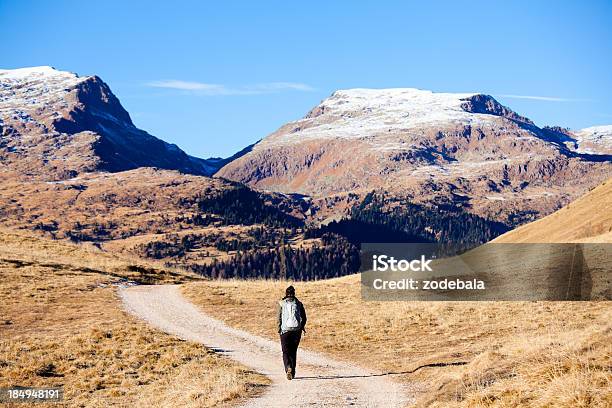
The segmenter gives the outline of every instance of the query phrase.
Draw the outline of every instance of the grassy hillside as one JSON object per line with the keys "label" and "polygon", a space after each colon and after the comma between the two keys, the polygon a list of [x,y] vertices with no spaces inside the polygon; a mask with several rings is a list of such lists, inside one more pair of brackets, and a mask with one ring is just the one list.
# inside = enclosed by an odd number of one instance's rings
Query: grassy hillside
{"label": "grassy hillside", "polygon": [[230,360],[219,356],[197,344],[186,342],[149,328],[123,311],[116,293],[117,286],[129,279],[152,283],[189,281],[191,277],[170,271],[162,272],[153,265],[135,264],[100,252],[94,248],[33,237],[21,232],[0,229],[0,383],[0,387],[19,385],[26,386],[63,386],[66,402],[58,406],[100,407],[113,406],[162,406],[171,400],[185,407],[211,407],[257,393],[268,380]]}
{"label": "grassy hillside", "polygon": [[[309,316],[307,333],[303,341],[304,346],[389,373],[393,378],[412,385],[417,390],[419,406],[456,407],[512,406],[601,407],[612,405],[612,375],[609,370],[612,353],[612,311],[607,302],[366,302],[361,299],[359,278],[355,275],[326,281],[295,283],[300,299],[305,303]],[[234,326],[273,339],[277,340],[274,307],[288,283],[276,281],[214,281],[187,283],[183,288],[186,296],[208,313]]]}
{"label": "grassy hillside", "polygon": [[520,227],[497,238],[492,242],[528,242],[532,243],[541,242],[549,243],[560,242],[581,242],[608,243],[612,242],[612,179],[609,179],[580,198],[554,213],[541,219]]}
{"label": "grassy hillside", "polygon": [[260,192],[216,178],[193,176],[165,170],[143,168],[117,173],[89,173],[64,181],[43,181],[0,171],[0,226],[36,231],[39,235],[79,243],[89,243],[109,252],[194,272],[207,277],[251,278],[256,277],[309,280],[336,277],[356,272],[358,268],[356,243],[392,240],[397,242],[438,240],[469,244],[485,242],[505,231],[505,226],[447,205],[427,207],[373,193],[360,200],[357,195],[353,195],[354,205],[350,211],[351,219],[331,223],[319,228],[307,219],[307,215],[318,210],[307,201],[272,193]]}

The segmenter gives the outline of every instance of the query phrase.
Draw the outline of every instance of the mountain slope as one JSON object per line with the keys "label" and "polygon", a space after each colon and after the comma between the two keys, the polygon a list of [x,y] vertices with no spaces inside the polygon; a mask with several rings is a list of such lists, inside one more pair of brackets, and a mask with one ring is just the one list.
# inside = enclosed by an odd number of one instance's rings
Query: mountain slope
{"label": "mountain slope", "polygon": [[265,189],[312,196],[319,207],[318,220],[347,213],[347,193],[363,194],[373,190],[423,203],[442,202],[461,207],[482,216],[515,225],[552,212],[606,178],[610,170],[611,155],[580,154],[580,141],[573,135],[555,128],[539,128],[530,120],[514,112],[487,95],[436,93],[414,89],[352,89],[335,92],[313,109],[302,119],[288,123],[256,144],[251,151],[224,166],[216,175]]}
{"label": "mountain slope", "polygon": [[612,178],[565,207],[541,219],[515,229],[495,239],[494,242],[530,242],[534,243],[539,242],[600,242],[612,242],[612,199]]}
{"label": "mountain slope", "polygon": [[[281,235],[287,240],[291,227],[298,228],[303,224],[300,207],[289,198],[276,194],[258,193],[236,183],[208,177],[182,174],[176,171],[147,168],[140,168],[128,171],[112,173],[89,173],[73,179],[57,181],[22,180],[0,172],[0,224],[14,228],[35,230],[57,239],[67,239],[77,242],[91,242],[99,247],[114,253],[125,252],[144,258],[161,259],[186,266],[225,257],[238,248],[257,247],[252,241],[274,247]],[[299,236],[299,231],[295,230],[292,237]]]}
{"label": "mountain slope", "polygon": [[208,176],[218,168],[212,163],[188,155],[175,145],[167,143],[135,127],[129,115],[107,85],[97,76],[80,77],[75,74],[43,66],[11,70],[0,70],[0,169],[14,170],[21,174],[56,179],[70,178],[80,173],[100,170],[111,171],[120,171],[143,167],[155,167]]}

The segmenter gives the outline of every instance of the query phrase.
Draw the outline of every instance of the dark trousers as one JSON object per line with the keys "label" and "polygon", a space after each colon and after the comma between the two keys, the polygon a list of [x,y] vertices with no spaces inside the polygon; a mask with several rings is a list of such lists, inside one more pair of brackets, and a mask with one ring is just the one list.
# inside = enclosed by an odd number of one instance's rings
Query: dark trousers
{"label": "dark trousers", "polygon": [[281,342],[281,346],[283,354],[283,361],[286,373],[288,368],[291,368],[293,375],[295,375],[297,352],[301,337],[301,331],[290,331],[285,333],[281,334],[280,338]]}

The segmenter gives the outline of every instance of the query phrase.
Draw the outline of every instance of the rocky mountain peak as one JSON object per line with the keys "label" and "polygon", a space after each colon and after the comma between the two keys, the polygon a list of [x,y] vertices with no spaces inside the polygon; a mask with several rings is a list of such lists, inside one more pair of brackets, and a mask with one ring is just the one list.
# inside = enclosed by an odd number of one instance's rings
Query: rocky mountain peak
{"label": "rocky mountain peak", "polygon": [[99,170],[120,171],[143,167],[155,167],[202,175],[211,175],[217,168],[214,164],[188,155],[175,145],[167,143],[135,127],[128,113],[106,83],[97,76],[79,76],[74,73],[57,70],[51,67],[44,66],[0,71],[0,168],[9,168],[31,176],[55,178],[71,177],[79,173]]}
{"label": "rocky mountain peak", "polygon": [[461,108],[467,112],[481,114],[486,114],[503,117],[521,123],[529,125],[534,125],[534,123],[529,119],[518,114],[500,103],[491,96],[483,94],[475,94],[461,100],[465,101],[461,104]]}

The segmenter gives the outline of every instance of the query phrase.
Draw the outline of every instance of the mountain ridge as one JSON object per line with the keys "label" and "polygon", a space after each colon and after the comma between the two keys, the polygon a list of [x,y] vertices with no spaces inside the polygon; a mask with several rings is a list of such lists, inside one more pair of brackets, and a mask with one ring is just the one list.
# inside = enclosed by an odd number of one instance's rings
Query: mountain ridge
{"label": "mountain ridge", "polygon": [[254,188],[303,197],[309,202],[308,217],[316,223],[348,216],[351,208],[370,192],[385,193],[391,207],[397,202],[460,208],[486,218],[514,226],[552,212],[603,180],[610,171],[609,127],[595,127],[576,132],[556,127],[538,127],[534,122],[482,93],[439,93],[411,88],[375,89],[358,88],[337,91],[314,107],[302,118],[283,125],[275,132],[228,158],[199,159],[135,127],[128,113],[106,84],[96,75],[83,77],[48,67],[0,70],[0,169],[22,177],[64,180],[99,171],[121,172],[142,167],[151,167],[222,178],[246,184]]}
{"label": "mountain ridge", "polygon": [[113,172],[129,170],[141,167],[154,167],[200,175],[211,175],[219,168],[212,162],[188,155],[176,145],[165,142],[136,127],[128,113],[106,83],[97,76],[80,76],[46,66],[8,70],[0,70],[0,131],[3,139],[0,145],[3,165],[16,168],[23,173],[41,177],[70,178],[80,173],[100,170]]}

